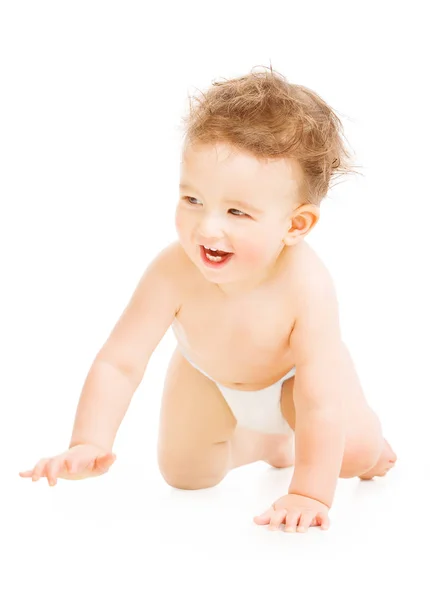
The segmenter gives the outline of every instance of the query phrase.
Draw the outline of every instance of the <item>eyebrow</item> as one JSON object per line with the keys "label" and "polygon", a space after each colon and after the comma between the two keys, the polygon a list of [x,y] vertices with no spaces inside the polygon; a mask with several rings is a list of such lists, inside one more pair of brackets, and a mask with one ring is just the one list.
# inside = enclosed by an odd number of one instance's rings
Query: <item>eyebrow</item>
{"label": "eyebrow", "polygon": [[[224,203],[229,204],[235,204],[239,206],[257,214],[263,214],[262,210],[257,208],[252,205],[242,201],[238,200],[236,200],[224,199]],[[179,187],[181,188],[179,189],[187,189],[191,191],[194,189],[190,184],[183,182],[181,182]],[[197,189],[195,190],[200,196],[200,194]]]}

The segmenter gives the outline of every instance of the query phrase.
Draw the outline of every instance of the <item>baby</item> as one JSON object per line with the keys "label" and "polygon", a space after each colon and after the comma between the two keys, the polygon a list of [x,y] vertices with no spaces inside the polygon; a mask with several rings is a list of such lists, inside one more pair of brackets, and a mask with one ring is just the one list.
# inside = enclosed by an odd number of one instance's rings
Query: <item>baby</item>
{"label": "baby", "polygon": [[270,72],[254,72],[239,78],[215,83],[190,110],[182,153],[180,191],[175,220],[179,240],[164,248],[147,267],[127,307],[95,358],[83,386],[69,448],[60,455],[40,460],[33,469],[19,474],[35,481],[44,476],[54,486],[58,478],[77,479],[106,473],[116,458],[112,452],[115,436],[131,400],[144,375],[149,359],[170,325],[178,341],[168,367],[163,391],[158,448],[158,464],[165,481],[173,487],[193,490],[217,485],[231,469],[260,460],[279,468],[295,466],[289,490],[253,522],[276,530],[285,523],[285,531],[306,532],[311,525],[327,529],[338,478],[383,476],[395,464],[396,456],[383,436],[379,419],[368,405],[340,330],[338,305],[332,277],[305,239],[319,219],[321,202],[335,176],[352,171],[342,137],[342,124],[334,112],[317,94],[302,86],[294,85],[270,68]]}

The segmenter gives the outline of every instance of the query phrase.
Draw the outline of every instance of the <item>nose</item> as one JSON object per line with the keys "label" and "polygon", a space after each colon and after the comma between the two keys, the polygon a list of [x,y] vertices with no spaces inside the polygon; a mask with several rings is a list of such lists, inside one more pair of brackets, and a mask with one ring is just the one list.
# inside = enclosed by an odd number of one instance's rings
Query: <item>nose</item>
{"label": "nose", "polygon": [[[208,242],[212,239],[212,243],[218,241],[224,237],[224,223],[223,218],[217,215],[211,214],[212,215],[207,215],[201,218],[199,223],[198,230],[199,237],[204,240]],[[205,241],[204,245],[208,245]]]}

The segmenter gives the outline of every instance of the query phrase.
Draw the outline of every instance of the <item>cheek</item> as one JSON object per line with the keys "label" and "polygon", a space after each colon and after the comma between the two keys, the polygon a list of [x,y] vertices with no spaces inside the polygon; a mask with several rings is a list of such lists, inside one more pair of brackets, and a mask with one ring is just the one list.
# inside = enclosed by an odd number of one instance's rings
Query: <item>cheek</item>
{"label": "cheek", "polygon": [[244,243],[244,244],[237,248],[237,252],[240,256],[242,262],[250,264],[255,264],[261,262],[264,258],[264,253],[261,248],[255,243],[247,243],[249,244]]}
{"label": "cheek", "polygon": [[179,232],[184,230],[185,226],[185,220],[183,214],[183,212],[178,208],[175,213],[175,227],[179,234]]}
{"label": "cheek", "polygon": [[237,251],[244,263],[257,265],[264,264],[271,260],[275,252],[274,243],[276,236],[271,230],[267,234],[264,232],[254,232],[245,239],[243,239],[236,245]]}

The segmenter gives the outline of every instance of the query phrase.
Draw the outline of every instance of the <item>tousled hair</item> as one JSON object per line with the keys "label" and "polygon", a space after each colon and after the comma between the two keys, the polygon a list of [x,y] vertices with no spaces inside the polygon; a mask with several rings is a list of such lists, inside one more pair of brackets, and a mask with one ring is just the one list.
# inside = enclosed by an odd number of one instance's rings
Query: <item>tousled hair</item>
{"label": "tousled hair", "polygon": [[189,97],[189,113],[182,118],[184,129],[184,148],[190,145],[225,143],[235,149],[252,155],[259,160],[285,158],[296,159],[301,166],[303,177],[299,191],[300,202],[319,205],[339,176],[357,173],[351,163],[352,156],[346,146],[342,122],[335,112],[318,94],[304,86],[290,83],[283,75],[274,71],[270,64],[270,71],[255,71],[255,66],[248,75],[226,80],[213,82],[211,87],[200,96]]}

